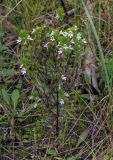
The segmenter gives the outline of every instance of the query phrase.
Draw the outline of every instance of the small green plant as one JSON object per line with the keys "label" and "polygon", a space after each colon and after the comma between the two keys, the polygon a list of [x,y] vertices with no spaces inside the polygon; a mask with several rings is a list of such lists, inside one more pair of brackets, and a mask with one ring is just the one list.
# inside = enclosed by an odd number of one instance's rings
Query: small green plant
{"label": "small green plant", "polygon": [[[112,125],[113,127],[112,105],[113,59],[112,55],[113,45],[112,29],[113,5],[112,1],[98,0],[99,1],[81,0],[62,0],[58,1],[44,0],[2,0],[0,3],[0,17],[3,31],[0,31],[0,145],[0,159],[46,159],[72,160],[89,159],[112,159]],[[88,92],[92,81],[87,75],[83,75],[84,65],[85,54],[90,52],[95,55],[96,62],[95,65],[98,76],[97,79],[99,90],[98,96]],[[13,30],[10,29],[11,24],[15,26],[17,33],[14,33],[19,36],[17,43],[15,38],[11,45],[7,44],[7,40],[13,37]],[[93,46],[90,51],[85,49],[90,46],[90,39],[87,44],[85,37],[86,33],[93,43]],[[56,139],[56,125],[60,125],[57,131],[60,133]],[[5,26],[5,22],[9,22],[10,25]],[[85,25],[87,25],[87,31]]]}
{"label": "small green plant", "polygon": [[62,28],[61,30],[52,28],[49,27],[49,28],[44,25],[42,26],[38,26],[31,31],[21,30],[20,35],[17,41],[17,43],[21,43],[22,47],[22,53],[23,55],[20,61],[21,61],[22,65],[26,68],[27,75],[29,75],[34,83],[40,83],[42,88],[47,90],[48,93],[52,92],[52,96],[56,94],[57,87],[59,91],[59,103],[64,104],[64,100],[68,98],[69,97],[69,93],[67,92],[68,88],[66,88],[66,82],[70,80],[70,76],[66,74],[74,74],[75,71],[77,66],[80,63],[83,56],[81,49],[87,43],[82,32],[79,32],[77,26],[74,26],[69,28],[65,30]]}

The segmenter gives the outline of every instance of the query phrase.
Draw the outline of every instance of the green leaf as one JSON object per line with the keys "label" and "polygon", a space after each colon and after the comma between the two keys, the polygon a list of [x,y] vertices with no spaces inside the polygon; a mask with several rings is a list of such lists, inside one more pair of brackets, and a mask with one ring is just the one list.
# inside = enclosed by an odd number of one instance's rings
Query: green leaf
{"label": "green leaf", "polygon": [[2,39],[4,35],[4,32],[2,31],[0,31],[0,39]]}
{"label": "green leaf", "polygon": [[21,83],[18,84],[14,87],[17,89],[21,89],[22,85]]}
{"label": "green leaf", "polygon": [[12,101],[12,103],[14,106],[15,109],[18,103],[19,95],[19,90],[15,89],[12,93],[11,97]]}
{"label": "green leaf", "polygon": [[107,155],[104,155],[104,160],[109,160],[111,158]]}
{"label": "green leaf", "polygon": [[63,20],[65,15],[63,8],[59,7],[57,10],[57,13],[61,20]]}
{"label": "green leaf", "polygon": [[79,137],[78,142],[76,146],[76,148],[83,142],[85,142],[85,140],[87,137],[89,133],[90,129],[89,128],[85,130],[84,130]]}
{"label": "green leaf", "polygon": [[51,156],[58,156],[58,151],[56,149],[50,148],[47,150],[47,154]]}
{"label": "green leaf", "polygon": [[26,40],[28,35],[28,32],[25,30],[21,30],[20,33],[20,37],[24,40]]}
{"label": "green leaf", "polygon": [[2,69],[4,70],[0,71],[0,76],[11,76],[15,74],[17,72],[15,70],[11,69]]}
{"label": "green leaf", "polygon": [[37,32],[40,32],[41,31],[41,27],[37,26],[36,29]]}
{"label": "green leaf", "polygon": [[3,101],[4,100],[6,104],[10,105],[10,96],[7,91],[8,90],[2,89],[1,93],[2,92]]}

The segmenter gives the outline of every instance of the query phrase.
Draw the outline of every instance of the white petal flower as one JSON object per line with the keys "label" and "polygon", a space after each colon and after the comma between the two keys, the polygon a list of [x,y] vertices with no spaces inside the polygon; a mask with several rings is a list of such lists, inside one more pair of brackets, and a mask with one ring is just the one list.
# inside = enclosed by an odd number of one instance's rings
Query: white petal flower
{"label": "white petal flower", "polygon": [[63,36],[66,36],[64,37],[68,36],[68,33],[67,32],[63,32]]}
{"label": "white petal flower", "polygon": [[60,34],[63,35],[63,31],[61,29]]}
{"label": "white petal flower", "polygon": [[53,35],[50,39],[51,41],[55,41],[55,39]]}
{"label": "white petal flower", "polygon": [[33,96],[29,96],[29,100],[32,100],[33,98]]}
{"label": "white petal flower", "polygon": [[27,38],[27,39],[32,41],[33,40],[29,34]]}
{"label": "white petal flower", "polygon": [[78,39],[76,40],[80,40],[81,38],[81,33],[78,33],[76,38]]}
{"label": "white petal flower", "polygon": [[64,100],[62,99],[61,98],[59,102],[61,106],[64,105]]}
{"label": "white petal flower", "polygon": [[68,32],[63,32],[61,29],[60,34],[66,37],[67,35],[68,37]]}
{"label": "white petal flower", "polygon": [[23,75],[26,74],[26,70],[27,69],[23,68],[22,67],[21,72]]}
{"label": "white petal flower", "polygon": [[35,103],[33,107],[36,108],[37,107],[37,103]]}
{"label": "white petal flower", "polygon": [[71,50],[73,50],[72,44],[71,46],[70,44],[68,48]]}
{"label": "white petal flower", "polygon": [[60,18],[58,14],[57,14],[55,18],[58,20]]}
{"label": "white petal flower", "polygon": [[67,77],[63,75],[61,77],[62,80],[66,81]]}
{"label": "white petal flower", "polygon": [[59,55],[63,53],[62,52],[60,49],[58,52]]}
{"label": "white petal flower", "polygon": [[73,32],[71,31],[69,31],[68,37],[72,38],[73,36]]}
{"label": "white petal flower", "polygon": [[18,37],[17,42],[17,43],[21,43],[22,42],[22,38],[20,37]]}
{"label": "white petal flower", "polygon": [[66,50],[68,49],[68,47],[65,43],[63,48]]}
{"label": "white petal flower", "polygon": [[23,64],[21,64],[19,68],[21,69],[21,71],[22,75],[26,74],[26,70],[23,66]]}
{"label": "white petal flower", "polygon": [[21,68],[19,69],[23,68],[23,64],[21,64],[19,68]]}
{"label": "white petal flower", "polygon": [[50,35],[53,36],[55,33],[53,30]]}
{"label": "white petal flower", "polygon": [[37,29],[33,28],[31,34],[32,32],[32,34],[36,32],[36,30]]}
{"label": "white petal flower", "polygon": [[73,34],[68,34],[68,37],[71,38],[73,37]]}
{"label": "white petal flower", "polygon": [[69,94],[66,92],[63,94],[67,97],[69,97]]}
{"label": "white petal flower", "polygon": [[48,49],[48,44],[47,42],[44,46],[44,48]]}
{"label": "white petal flower", "polygon": [[86,38],[82,39],[82,42],[86,44],[88,42],[84,39]]}
{"label": "white petal flower", "polygon": [[62,54],[63,51],[61,47],[60,49],[59,47],[58,54]]}
{"label": "white petal flower", "polygon": [[73,39],[71,39],[71,43],[74,44],[75,43]]}

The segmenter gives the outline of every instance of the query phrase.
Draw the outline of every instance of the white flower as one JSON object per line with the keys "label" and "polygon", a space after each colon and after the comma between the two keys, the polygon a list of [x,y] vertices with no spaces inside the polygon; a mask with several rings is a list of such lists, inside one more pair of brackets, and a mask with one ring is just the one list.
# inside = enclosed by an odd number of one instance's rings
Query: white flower
{"label": "white flower", "polygon": [[37,106],[36,102],[33,107],[36,108]]}
{"label": "white flower", "polygon": [[72,38],[73,36],[73,34],[68,34],[68,37]]}
{"label": "white flower", "polygon": [[60,18],[58,14],[57,14],[55,18],[58,20]]}
{"label": "white flower", "polygon": [[71,50],[73,50],[72,44],[71,46],[70,44],[68,48]]}
{"label": "white flower", "polygon": [[55,33],[53,30],[50,35],[53,36]]}
{"label": "white flower", "polygon": [[68,47],[65,43],[63,48],[66,50],[68,49]]}
{"label": "white flower", "polygon": [[21,64],[19,68],[22,69],[23,68],[23,64]]}
{"label": "white flower", "polygon": [[22,75],[26,74],[26,70],[23,66],[23,64],[21,64],[19,68],[21,69],[21,71]]}
{"label": "white flower", "polygon": [[60,49],[59,47],[58,54],[62,54],[63,51],[61,47]]}
{"label": "white flower", "polygon": [[63,36],[68,36],[68,33],[67,32],[63,32]]}
{"label": "white flower", "polygon": [[51,41],[55,41],[55,39],[53,35],[50,39]]}
{"label": "white flower", "polygon": [[26,74],[26,70],[27,69],[23,68],[21,70],[22,75]]}
{"label": "white flower", "polygon": [[61,98],[59,102],[61,106],[64,105],[64,100],[62,99]]}
{"label": "white flower", "polygon": [[86,44],[88,42],[84,39],[86,38],[82,39],[82,42]]}
{"label": "white flower", "polygon": [[33,40],[29,34],[27,38],[27,39],[32,41]]}
{"label": "white flower", "polygon": [[22,38],[20,37],[18,37],[17,42],[17,43],[21,43],[22,42]]}
{"label": "white flower", "polygon": [[71,43],[74,44],[75,43],[73,39],[71,39]]}
{"label": "white flower", "polygon": [[31,34],[32,32],[32,34],[36,32],[36,30],[37,29],[33,28]]}
{"label": "white flower", "polygon": [[33,98],[33,96],[29,96],[29,100],[32,100]]}
{"label": "white flower", "polygon": [[69,97],[69,94],[66,92],[63,94],[67,97]]}
{"label": "white flower", "polygon": [[68,37],[72,38],[73,36],[73,32],[71,31],[69,31]]}
{"label": "white flower", "polygon": [[66,37],[67,35],[68,37],[68,32],[63,32],[61,29],[60,34]]}
{"label": "white flower", "polygon": [[79,40],[81,39],[81,33],[78,33],[76,38]]}
{"label": "white flower", "polygon": [[63,31],[61,29],[60,34],[63,35]]}
{"label": "white flower", "polygon": [[62,80],[66,81],[67,77],[63,75],[61,77]]}
{"label": "white flower", "polygon": [[47,42],[44,46],[47,50],[48,48],[48,44]]}

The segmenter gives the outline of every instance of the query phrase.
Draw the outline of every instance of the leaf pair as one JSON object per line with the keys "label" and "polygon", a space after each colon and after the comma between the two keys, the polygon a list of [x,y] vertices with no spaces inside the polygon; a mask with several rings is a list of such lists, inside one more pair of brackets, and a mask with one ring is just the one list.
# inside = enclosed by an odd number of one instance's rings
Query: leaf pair
{"label": "leaf pair", "polygon": [[4,101],[7,105],[13,105],[15,109],[17,105],[18,104],[19,96],[19,90],[16,89],[12,92],[11,96],[9,95],[7,90],[6,89],[2,89],[1,94],[2,92],[2,97]]}

